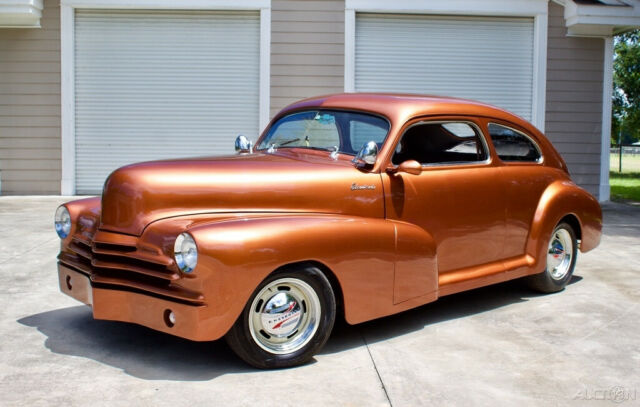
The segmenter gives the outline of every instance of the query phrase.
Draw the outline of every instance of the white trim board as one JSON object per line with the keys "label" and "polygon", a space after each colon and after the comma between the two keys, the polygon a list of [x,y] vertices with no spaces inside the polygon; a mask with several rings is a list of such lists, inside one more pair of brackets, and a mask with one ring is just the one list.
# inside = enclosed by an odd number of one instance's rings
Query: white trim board
{"label": "white trim board", "polygon": [[344,28],[345,32],[345,50],[344,73],[344,92],[355,92],[355,16],[355,10],[346,8],[345,11],[345,24]]}
{"label": "white trim board", "polygon": [[260,132],[265,128],[269,121],[270,87],[271,0],[247,0],[240,2],[232,0],[182,0],[178,2],[171,0],[62,0],[60,7],[61,69],[61,195],[75,195],[76,174],[75,121],[75,57],[74,53],[75,43],[75,8],[96,9],[138,9],[191,10],[253,10],[260,11],[260,57],[259,90],[259,122]]}
{"label": "white trim board", "polygon": [[610,157],[611,130],[612,108],[613,76],[613,37],[604,37],[604,50],[603,83],[602,108],[602,121],[600,170],[599,193],[599,201],[604,202],[610,200],[610,183],[609,179]]}
{"label": "white trim board", "polygon": [[61,172],[61,195],[75,195],[75,189],[75,80],[74,67],[75,55],[74,48],[75,40],[74,36],[75,28],[75,14],[73,8],[62,3],[60,7],[61,53]]}
{"label": "white trim board", "polygon": [[226,0],[182,0],[178,1],[172,0],[61,0],[61,5],[69,6],[73,8],[106,9],[158,9],[181,10],[258,10],[264,8],[271,8],[271,0],[244,0],[240,1]]}
{"label": "white trim board", "polygon": [[393,1],[383,0],[345,0],[345,8],[363,12],[400,13],[423,14],[446,14],[475,16],[479,15],[490,16],[533,16],[547,13],[547,6],[548,0],[434,0],[427,1],[421,0],[397,0]]}
{"label": "white trim board", "polygon": [[436,0],[427,2],[420,0],[399,0],[391,2],[384,0],[346,0],[345,7],[345,49],[344,72],[344,92],[355,92],[355,40],[356,12],[417,14],[446,15],[534,17],[534,56],[532,109],[531,122],[543,133],[545,127],[547,52],[548,10],[548,0],[488,0],[484,1],[466,0]]}
{"label": "white trim board", "polygon": [[534,69],[533,76],[532,117],[531,122],[543,133],[545,132],[546,114],[547,53],[548,45],[548,14],[537,14],[534,18]]}
{"label": "white trim board", "polygon": [[260,47],[259,92],[259,135],[265,129],[269,122],[270,106],[270,66],[271,62],[270,57],[271,51],[270,47],[271,43],[271,7],[264,7],[260,9]]}

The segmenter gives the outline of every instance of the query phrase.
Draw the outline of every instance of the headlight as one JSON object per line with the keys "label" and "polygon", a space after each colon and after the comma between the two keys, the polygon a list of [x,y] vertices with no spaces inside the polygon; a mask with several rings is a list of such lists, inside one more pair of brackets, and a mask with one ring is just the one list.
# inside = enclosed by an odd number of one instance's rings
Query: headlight
{"label": "headlight", "polygon": [[60,206],[56,211],[55,215],[54,220],[55,229],[60,238],[62,239],[66,238],[69,234],[71,229],[71,220],[69,212],[65,206]]}
{"label": "headlight", "polygon": [[176,239],[174,246],[174,256],[177,264],[181,271],[188,273],[192,272],[196,266],[197,262],[197,247],[195,242],[189,233],[181,233]]}

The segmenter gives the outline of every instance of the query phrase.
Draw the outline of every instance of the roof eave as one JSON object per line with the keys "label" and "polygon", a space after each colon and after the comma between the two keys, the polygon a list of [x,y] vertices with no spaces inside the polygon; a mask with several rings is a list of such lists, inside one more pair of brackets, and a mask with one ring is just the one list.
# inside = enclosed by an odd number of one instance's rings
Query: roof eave
{"label": "roof eave", "polygon": [[40,20],[42,16],[43,4],[43,0],[0,0],[0,28],[40,28]]}
{"label": "roof eave", "polygon": [[566,0],[563,2],[565,7],[564,16],[569,35],[582,36],[609,36],[632,30],[640,27],[640,1],[636,0],[625,0],[623,5],[612,5],[602,4],[598,5],[582,4],[578,4],[571,0]]}

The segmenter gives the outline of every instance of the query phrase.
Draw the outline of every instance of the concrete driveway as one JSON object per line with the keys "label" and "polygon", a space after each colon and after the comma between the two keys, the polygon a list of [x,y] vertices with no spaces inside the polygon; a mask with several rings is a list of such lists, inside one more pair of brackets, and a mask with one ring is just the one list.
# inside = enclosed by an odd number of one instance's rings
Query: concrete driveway
{"label": "concrete driveway", "polygon": [[290,406],[324,405],[382,406],[465,405],[640,405],[640,208],[611,203],[605,207],[605,235],[599,249],[579,257],[575,277],[565,291],[554,295],[537,295],[517,281],[455,295],[405,313],[356,326],[338,325],[322,353],[306,366],[278,371],[256,371],[237,359],[224,342],[195,343],[133,325],[92,320],[90,309],[57,292],[56,258],[59,242],[52,225],[55,208],[66,199],[58,197],[0,197],[0,273],[3,283],[0,292],[0,406],[26,405],[87,406],[218,406],[231,405]]}

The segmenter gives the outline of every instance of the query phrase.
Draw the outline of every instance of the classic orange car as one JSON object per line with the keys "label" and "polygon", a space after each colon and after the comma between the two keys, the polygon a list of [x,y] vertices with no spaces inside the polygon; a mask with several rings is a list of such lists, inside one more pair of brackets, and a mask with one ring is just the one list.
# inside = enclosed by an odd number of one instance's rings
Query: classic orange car
{"label": "classic orange car", "polygon": [[237,155],[150,162],[122,167],[109,175],[101,197],[72,201],[58,208],[55,217],[56,230],[62,239],[58,270],[61,291],[91,306],[94,318],[130,322],[196,341],[211,341],[224,336],[233,350],[249,364],[262,368],[292,366],[307,362],[328,340],[337,314],[354,324],[389,315],[435,301],[438,297],[524,276],[533,288],[547,293],[562,290],[572,276],[578,249],[585,252],[598,246],[601,234],[601,209],[596,199],[572,182],[565,163],[547,139],[530,123],[501,109],[473,101],[429,96],[382,94],[338,94],[308,99],[292,104],[276,115],[254,146],[242,135],[236,141]]}

